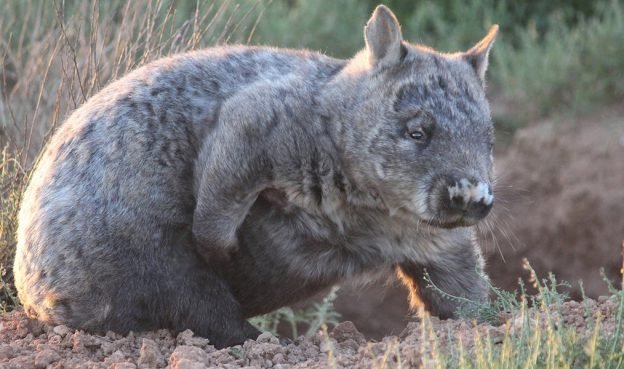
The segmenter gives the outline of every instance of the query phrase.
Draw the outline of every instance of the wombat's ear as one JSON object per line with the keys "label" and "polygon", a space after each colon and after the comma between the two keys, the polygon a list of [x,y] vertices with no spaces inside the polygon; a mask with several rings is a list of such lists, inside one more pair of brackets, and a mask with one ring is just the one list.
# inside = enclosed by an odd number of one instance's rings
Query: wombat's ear
{"label": "wombat's ear", "polygon": [[367,48],[369,55],[369,59],[372,65],[383,65],[388,66],[399,62],[401,58],[401,42],[402,38],[400,26],[395,16],[390,9],[383,5],[379,5],[374,11],[371,17],[365,26],[364,33]]}
{"label": "wombat's ear", "polygon": [[474,69],[481,81],[482,85],[485,85],[485,74],[487,69],[490,49],[492,48],[498,32],[498,25],[492,25],[486,36],[473,47],[466,52],[465,51],[464,57]]}

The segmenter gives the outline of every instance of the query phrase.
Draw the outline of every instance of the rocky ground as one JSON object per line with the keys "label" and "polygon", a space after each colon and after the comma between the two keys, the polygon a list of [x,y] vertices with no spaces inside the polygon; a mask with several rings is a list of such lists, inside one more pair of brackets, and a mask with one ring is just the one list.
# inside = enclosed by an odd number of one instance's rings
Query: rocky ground
{"label": "rocky ground", "polygon": [[[217,351],[207,339],[194,336],[191,331],[185,331],[175,336],[165,330],[132,334],[123,336],[110,332],[104,336],[92,335],[63,326],[52,326],[29,320],[22,312],[16,311],[0,316],[0,368],[174,368],[180,369],[203,368],[385,368],[425,366],[431,367],[444,356],[451,357],[458,349],[458,341],[468,354],[477,347],[476,339],[488,337],[493,345],[502,345],[506,336],[513,337],[526,328],[526,321],[517,314],[509,314],[503,318],[500,325],[476,324],[468,321],[440,320],[431,317],[425,324],[416,321],[409,323],[403,332],[397,336],[388,336],[377,342],[366,339],[351,322],[343,322],[327,333],[320,332],[311,338],[300,338],[284,347],[271,333],[264,333],[255,341],[248,341],[241,345]],[[548,312],[534,310],[528,315],[531,321],[544,322],[552,315],[557,327],[570,327],[581,337],[588,337],[595,333],[590,320],[599,315],[604,319],[599,329],[603,336],[616,330],[616,313],[618,306],[616,299],[603,297],[597,301],[589,300],[582,303],[572,301]]]}

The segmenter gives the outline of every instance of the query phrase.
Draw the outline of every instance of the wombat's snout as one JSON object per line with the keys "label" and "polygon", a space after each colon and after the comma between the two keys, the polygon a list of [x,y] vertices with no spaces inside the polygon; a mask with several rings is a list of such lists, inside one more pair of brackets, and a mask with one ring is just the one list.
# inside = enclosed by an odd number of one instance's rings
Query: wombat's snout
{"label": "wombat's snout", "polygon": [[430,199],[430,208],[435,212],[437,220],[436,223],[443,227],[468,226],[473,225],[489,214],[494,202],[494,197],[491,186],[488,182],[481,181],[475,178],[455,175],[444,175],[437,178],[433,184]]}
{"label": "wombat's snout", "polygon": [[450,215],[458,215],[467,222],[475,222],[484,218],[490,211],[493,205],[494,199],[491,185],[487,183],[473,179],[466,178],[462,178],[457,180],[453,180],[447,185],[448,195],[448,202],[445,210]]}

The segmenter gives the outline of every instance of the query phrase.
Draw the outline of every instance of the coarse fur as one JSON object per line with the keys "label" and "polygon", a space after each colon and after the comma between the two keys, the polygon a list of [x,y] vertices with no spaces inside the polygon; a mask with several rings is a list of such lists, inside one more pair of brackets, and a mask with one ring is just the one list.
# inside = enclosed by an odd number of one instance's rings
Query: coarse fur
{"label": "coarse fur", "polygon": [[445,54],[403,41],[397,20],[389,9],[379,5],[365,28],[366,48],[349,60],[337,60],[314,52],[243,46],[227,46],[182,54],[150,63],[108,86],[72,114],[51,139],[32,176],[20,210],[15,276],[16,285],[25,310],[38,319],[93,331],[126,331],[162,328],[191,329],[223,348],[259,334],[245,319],[300,300],[342,280],[385,268],[394,268],[409,289],[413,307],[421,306],[442,317],[454,317],[459,303],[446,300],[424,285],[423,271],[445,292],[477,301],[487,300],[487,279],[472,227],[492,206],[491,182],[493,129],[484,90],[484,74],[496,29],[467,53]]}

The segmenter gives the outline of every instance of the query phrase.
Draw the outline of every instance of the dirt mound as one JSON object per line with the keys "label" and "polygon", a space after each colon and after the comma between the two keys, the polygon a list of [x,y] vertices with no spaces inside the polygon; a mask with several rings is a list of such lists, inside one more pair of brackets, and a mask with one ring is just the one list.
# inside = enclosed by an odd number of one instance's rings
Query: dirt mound
{"label": "dirt mound", "polygon": [[488,230],[482,234],[483,242],[489,252],[489,273],[496,285],[508,289],[516,289],[518,277],[528,275],[522,267],[521,259],[526,257],[540,276],[553,271],[557,278],[572,283],[572,297],[579,298],[581,293],[578,281],[582,280],[585,293],[592,297],[607,293],[607,287],[600,274],[600,268],[604,267],[606,275],[616,282],[621,281],[622,255],[622,243],[624,239],[624,106],[574,122],[550,122],[519,131],[508,150],[496,163],[499,178],[500,203],[491,226],[498,247],[489,239]]}
{"label": "dirt mound", "polygon": [[[208,368],[212,367],[229,368],[320,368],[333,367],[350,368],[373,367],[414,367],[440,360],[440,354],[449,356],[450,350],[457,350],[459,341],[468,354],[476,347],[475,340],[489,337],[496,344],[522,330],[519,324],[526,320],[518,316],[510,316],[506,324],[500,326],[478,325],[465,321],[440,321],[433,317],[425,323],[413,322],[398,336],[385,337],[381,342],[367,341],[351,322],[341,323],[328,334],[321,332],[310,338],[300,338],[286,346],[281,345],[278,339],[269,333],[264,333],[255,341],[248,341],[241,345],[219,350],[210,345],[207,339],[194,336],[191,331],[184,331],[175,337],[165,330],[121,336],[110,332],[104,336],[92,335],[62,326],[52,326],[30,320],[22,312],[16,311],[0,316],[0,368],[179,368]],[[604,318],[600,326],[601,331],[606,333],[614,331],[617,300],[604,298],[599,302],[587,301],[583,304],[572,302],[565,303],[553,313],[532,312],[528,318],[540,322],[548,316],[554,316],[558,325],[574,328],[581,337],[588,337],[594,332],[588,317],[594,316],[598,313]]]}

